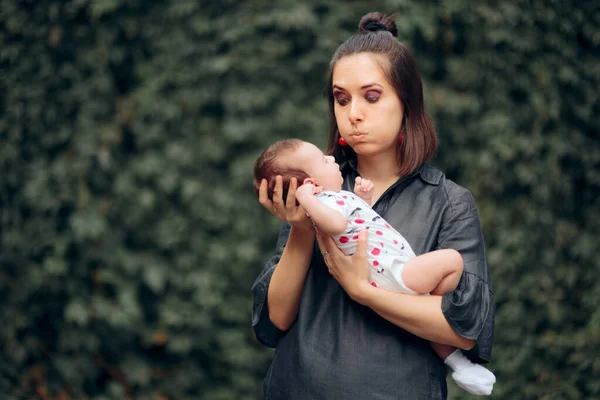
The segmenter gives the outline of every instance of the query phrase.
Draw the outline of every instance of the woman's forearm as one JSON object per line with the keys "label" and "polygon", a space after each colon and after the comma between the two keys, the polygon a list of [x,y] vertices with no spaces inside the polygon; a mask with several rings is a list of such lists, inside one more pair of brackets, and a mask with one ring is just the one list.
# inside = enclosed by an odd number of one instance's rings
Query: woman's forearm
{"label": "woman's forearm", "polygon": [[290,234],[281,258],[274,271],[269,285],[267,301],[269,312],[269,318],[278,329],[283,330],[288,330],[296,318],[298,313],[300,299],[304,283],[310,264],[315,237],[315,233],[313,229],[307,230],[291,227]]}
{"label": "woman's forearm", "polygon": [[388,291],[370,286],[365,288],[360,302],[372,309],[385,319],[417,336],[430,341],[454,346],[463,349],[470,349],[475,345],[475,341],[460,336],[450,325],[444,316],[441,309],[442,296],[418,296]]}

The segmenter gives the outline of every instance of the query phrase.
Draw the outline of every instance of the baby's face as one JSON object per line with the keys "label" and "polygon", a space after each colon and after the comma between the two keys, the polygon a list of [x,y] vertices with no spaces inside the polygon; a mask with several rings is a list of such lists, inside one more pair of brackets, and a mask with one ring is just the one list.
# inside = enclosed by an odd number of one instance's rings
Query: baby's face
{"label": "baby's face", "polygon": [[314,145],[305,141],[301,147],[296,150],[294,154],[300,168],[306,172],[311,178],[315,180],[316,184],[325,190],[332,191],[340,191],[343,183],[343,178],[339,166],[335,161],[334,157],[326,155]]}

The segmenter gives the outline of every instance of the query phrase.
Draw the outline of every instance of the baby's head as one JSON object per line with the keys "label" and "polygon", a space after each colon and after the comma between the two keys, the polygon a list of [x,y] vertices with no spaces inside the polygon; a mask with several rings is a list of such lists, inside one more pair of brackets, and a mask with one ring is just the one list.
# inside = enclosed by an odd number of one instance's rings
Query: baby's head
{"label": "baby's head", "polygon": [[281,175],[283,179],[283,189],[282,198],[286,200],[291,178],[297,178],[298,187],[305,183],[312,183],[323,188],[324,190],[339,191],[343,182],[340,170],[332,156],[326,156],[313,144],[297,139],[286,139],[277,142],[268,147],[259,157],[255,163],[254,170],[254,189],[258,195],[261,179],[266,179],[268,183],[268,197],[272,200],[277,175]]}

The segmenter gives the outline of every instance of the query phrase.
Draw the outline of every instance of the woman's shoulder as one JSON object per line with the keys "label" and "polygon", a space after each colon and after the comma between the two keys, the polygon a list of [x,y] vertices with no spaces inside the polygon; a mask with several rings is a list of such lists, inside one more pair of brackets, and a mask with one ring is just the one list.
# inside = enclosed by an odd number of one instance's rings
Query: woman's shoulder
{"label": "woman's shoulder", "polygon": [[430,164],[426,164],[419,169],[418,173],[421,179],[422,180],[435,188],[434,190],[439,191],[445,198],[450,205],[460,203],[464,203],[474,206],[474,199],[472,193],[466,188],[449,179],[442,170]]}

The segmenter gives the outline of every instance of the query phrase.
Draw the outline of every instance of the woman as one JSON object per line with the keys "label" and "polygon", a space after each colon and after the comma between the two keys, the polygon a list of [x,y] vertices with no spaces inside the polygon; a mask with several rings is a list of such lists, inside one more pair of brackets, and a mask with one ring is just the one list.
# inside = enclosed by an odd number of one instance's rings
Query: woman
{"label": "woman", "polygon": [[357,253],[350,257],[344,256],[329,237],[317,237],[303,209],[296,206],[294,181],[283,200],[281,178],[276,180],[273,201],[267,199],[267,181],[261,182],[260,203],[284,221],[275,254],[253,285],[253,325],[257,338],[265,345],[277,348],[264,384],[264,399],[446,399],[445,366],[428,345],[428,340],[465,349],[474,361],[489,362],[493,337],[493,303],[482,234],[473,198],[467,190],[446,179],[442,172],[426,164],[436,152],[437,140],[433,125],[424,109],[421,77],[411,52],[395,38],[397,31],[392,18],[373,12],[361,18],[358,34],[351,37],[339,47],[332,59],[329,83],[330,119],[329,151],[341,165],[345,190],[352,191],[356,175],[370,180],[375,184],[374,209],[405,236],[417,255],[445,247],[459,251],[464,261],[464,271],[456,290],[443,296],[413,296],[379,289],[369,284],[366,257],[366,232],[361,233]]}

